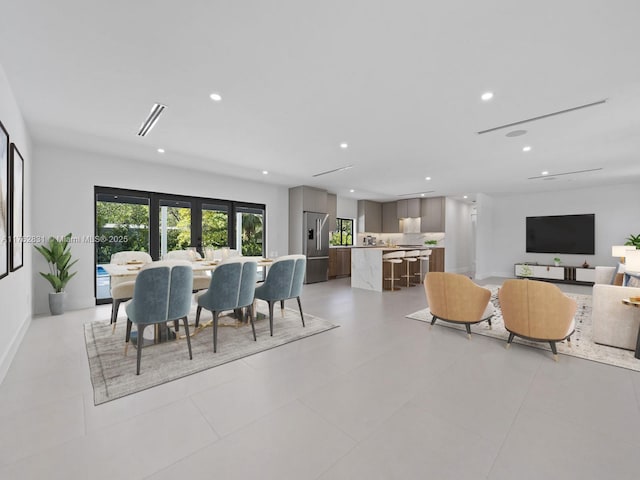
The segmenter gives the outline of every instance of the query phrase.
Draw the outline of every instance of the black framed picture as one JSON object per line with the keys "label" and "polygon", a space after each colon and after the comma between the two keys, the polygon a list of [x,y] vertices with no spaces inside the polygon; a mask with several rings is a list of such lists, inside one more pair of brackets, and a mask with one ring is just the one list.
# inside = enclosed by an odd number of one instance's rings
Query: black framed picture
{"label": "black framed picture", "polygon": [[8,217],[9,187],[8,179],[9,171],[9,136],[3,124],[0,121],[0,279],[9,274],[9,215]]}
{"label": "black framed picture", "polygon": [[11,187],[11,217],[10,254],[11,272],[15,271],[23,266],[23,253],[24,217],[24,160],[18,149],[13,142],[11,145],[11,167],[10,171]]}

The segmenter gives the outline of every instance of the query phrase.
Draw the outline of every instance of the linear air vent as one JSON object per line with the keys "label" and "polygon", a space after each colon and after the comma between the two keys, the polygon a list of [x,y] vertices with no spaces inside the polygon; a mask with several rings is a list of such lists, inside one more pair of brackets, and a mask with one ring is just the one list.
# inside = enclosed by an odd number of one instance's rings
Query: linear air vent
{"label": "linear air vent", "polygon": [[435,193],[435,191],[431,190],[433,191],[424,191],[413,193],[399,194],[395,195],[399,197],[410,196],[419,196],[430,193]]}
{"label": "linear air vent", "polygon": [[542,115],[519,121],[495,127],[477,132],[479,135],[493,132],[499,130],[512,127],[523,124],[559,115],[599,105],[606,103],[607,99],[603,99],[595,102],[578,106],[563,110]]}
{"label": "linear air vent", "polygon": [[354,166],[353,165],[349,165],[347,166],[346,166],[330,170],[322,172],[313,175],[311,176],[316,177],[341,171],[350,169]]}
{"label": "linear air vent", "polygon": [[601,167],[599,168],[598,168],[576,171],[559,173],[555,174],[543,175],[532,177],[528,177],[529,180],[536,179],[549,179],[553,177],[554,177],[577,174],[598,171],[604,169]]}
{"label": "linear air vent", "polygon": [[166,105],[156,103],[152,108],[148,116],[141,126],[138,132],[138,136],[145,136],[154,126],[158,119],[160,115],[166,107]]}

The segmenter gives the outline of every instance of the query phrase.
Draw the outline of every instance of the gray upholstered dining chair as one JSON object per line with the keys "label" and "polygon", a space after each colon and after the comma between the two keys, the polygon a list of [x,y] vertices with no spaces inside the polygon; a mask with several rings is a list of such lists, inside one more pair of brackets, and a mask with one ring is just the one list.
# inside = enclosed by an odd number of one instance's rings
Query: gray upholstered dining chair
{"label": "gray upholstered dining chair", "polygon": [[[129,300],[133,297],[135,284],[135,280],[131,280],[126,277],[110,277],[110,291],[112,300],[111,321],[113,325],[112,334],[115,330],[120,304]],[[147,252],[137,251],[121,251],[111,255],[110,264],[122,264],[133,263],[145,265],[153,262],[152,258]]]}
{"label": "gray upholstered dining chair", "polygon": [[221,312],[232,310],[238,311],[246,307],[248,308],[254,341],[256,341],[253,306],[255,286],[257,277],[257,261],[237,257],[220,264],[212,273],[209,289],[197,296],[196,328],[199,325],[201,310],[206,309],[213,313],[213,342],[214,354],[217,350],[218,317]]}
{"label": "gray upholstered dining chair", "polygon": [[[202,260],[201,254],[194,250],[178,250],[172,251],[166,253],[163,258],[167,260],[178,260],[193,261]],[[194,272],[193,279],[193,292],[207,289],[209,287],[210,277],[205,271],[201,271],[197,272]]]}
{"label": "gray upholstered dining chair", "polygon": [[300,313],[303,327],[305,326],[300,297],[302,290],[304,280],[306,265],[306,255],[288,255],[277,258],[270,267],[264,283],[256,288],[255,293],[255,298],[266,301],[269,307],[270,335],[273,336],[273,307],[275,302],[280,301],[282,311],[284,311],[284,301],[288,299],[296,298]]}
{"label": "gray upholstered dining chair", "polygon": [[136,323],[137,333],[137,361],[136,374],[140,375],[141,357],[144,330],[147,326],[165,323],[171,321],[176,322],[181,319],[184,325],[190,359],[192,359],[192,354],[187,317],[191,307],[193,272],[191,266],[179,261],[162,261],[154,264],[140,271],[135,281],[135,290],[133,298],[126,307],[127,317],[127,322],[125,354],[131,337],[131,326]]}

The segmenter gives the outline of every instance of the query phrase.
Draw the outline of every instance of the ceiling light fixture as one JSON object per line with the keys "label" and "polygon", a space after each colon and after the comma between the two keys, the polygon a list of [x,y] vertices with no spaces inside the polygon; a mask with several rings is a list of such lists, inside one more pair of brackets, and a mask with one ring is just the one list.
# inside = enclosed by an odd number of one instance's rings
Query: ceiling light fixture
{"label": "ceiling light fixture", "polygon": [[466,199],[469,197],[466,195],[464,195],[463,198]]}
{"label": "ceiling light fixture", "polygon": [[354,193],[356,191],[354,189],[350,189],[350,193]]}
{"label": "ceiling light fixture", "polygon": [[345,149],[347,149],[349,145],[347,144],[349,143],[343,142],[341,143],[340,144],[340,148]]}
{"label": "ceiling light fixture", "polygon": [[429,181],[432,179],[430,178],[432,177],[428,176],[424,178],[426,179],[425,180]]}
{"label": "ceiling light fixture", "polygon": [[161,148],[159,148],[158,147],[157,152],[162,154],[165,153],[165,149]]}
{"label": "ceiling light fixture", "polygon": [[481,99],[486,102],[492,99],[494,95],[493,92],[486,92],[481,95]]}
{"label": "ceiling light fixture", "polygon": [[141,126],[138,135],[141,136],[145,136],[154,126],[158,119],[160,115],[166,107],[166,105],[156,103],[152,108],[148,116]]}
{"label": "ceiling light fixture", "polygon": [[531,151],[532,146],[524,146],[522,149],[523,152],[527,152]]}
{"label": "ceiling light fixture", "polygon": [[209,94],[210,99],[215,102],[219,102],[222,100],[222,96],[218,93],[214,93],[216,92]]}
{"label": "ceiling light fixture", "polygon": [[549,172],[547,171],[543,171],[542,170],[541,175],[545,176],[549,174]]}
{"label": "ceiling light fixture", "polygon": [[349,165],[342,167],[323,172],[321,172],[313,175],[311,176],[316,177],[324,175],[341,171],[350,169],[354,166],[352,165]]}
{"label": "ceiling light fixture", "polygon": [[423,197],[426,195],[423,193],[421,193],[420,196]]}
{"label": "ceiling light fixture", "polygon": [[267,170],[263,170],[262,173],[264,175],[268,175],[269,172]]}

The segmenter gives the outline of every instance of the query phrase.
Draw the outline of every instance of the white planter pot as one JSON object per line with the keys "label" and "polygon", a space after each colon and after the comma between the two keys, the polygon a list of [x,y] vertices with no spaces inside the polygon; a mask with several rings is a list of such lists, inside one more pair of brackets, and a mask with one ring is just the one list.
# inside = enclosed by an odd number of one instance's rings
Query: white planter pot
{"label": "white planter pot", "polygon": [[49,293],[49,305],[50,311],[52,315],[60,315],[64,313],[65,309],[65,304],[66,292],[61,292],[57,293]]}

